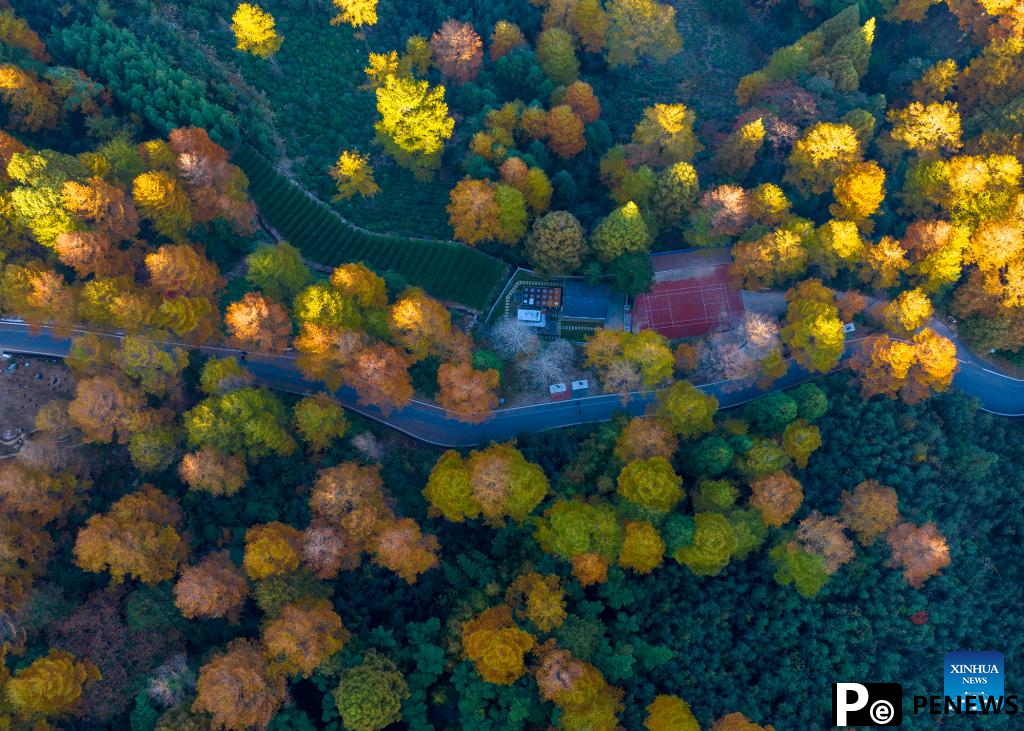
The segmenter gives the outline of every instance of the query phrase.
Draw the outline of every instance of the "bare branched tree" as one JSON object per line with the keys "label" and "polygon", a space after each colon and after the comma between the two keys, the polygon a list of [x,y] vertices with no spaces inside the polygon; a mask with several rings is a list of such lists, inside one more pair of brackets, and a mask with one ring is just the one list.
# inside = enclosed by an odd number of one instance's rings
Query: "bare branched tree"
{"label": "bare branched tree", "polygon": [[781,344],[779,323],[771,316],[758,313],[747,312],[736,329],[711,335],[701,347],[697,373],[702,378],[712,382],[735,381],[737,388],[753,382],[759,375],[761,362]]}
{"label": "bare branched tree", "polygon": [[540,340],[536,333],[533,329],[517,320],[503,319],[492,327],[490,333],[490,339],[496,351],[504,358],[510,360],[517,360],[523,357],[528,357],[540,351]]}
{"label": "bare branched tree", "polygon": [[605,393],[619,393],[623,395],[623,401],[627,400],[626,394],[641,389],[642,381],[639,365],[621,358],[610,363],[603,371],[603,379],[602,386]]}
{"label": "bare branched tree", "polygon": [[365,431],[355,436],[351,440],[351,444],[358,450],[371,462],[381,462],[384,456],[384,444],[369,431]]}
{"label": "bare branched tree", "polygon": [[576,357],[575,351],[572,345],[567,341],[559,339],[546,344],[531,357],[520,361],[519,368],[526,383],[539,390],[545,390],[551,384],[565,381]]}

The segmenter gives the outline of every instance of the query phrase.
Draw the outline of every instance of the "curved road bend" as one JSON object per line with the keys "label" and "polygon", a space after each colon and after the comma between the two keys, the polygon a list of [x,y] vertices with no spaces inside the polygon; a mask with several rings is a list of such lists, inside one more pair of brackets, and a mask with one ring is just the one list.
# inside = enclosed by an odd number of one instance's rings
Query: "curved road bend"
{"label": "curved road bend", "polygon": [[[480,424],[468,424],[455,419],[433,404],[415,400],[403,409],[386,413],[377,407],[360,404],[353,388],[341,387],[333,395],[345,407],[427,443],[444,447],[465,447],[506,440],[519,434],[609,420],[618,411],[626,411],[633,415],[643,414],[656,398],[657,391],[636,392],[624,403],[621,396],[612,394],[498,409],[492,418]],[[961,354],[960,365],[953,384],[980,400],[983,410],[1006,416],[1024,416],[1024,382],[988,369],[985,363],[958,345]],[[20,353],[64,358],[70,352],[71,338],[57,335],[48,326],[33,331],[22,321],[0,319],[0,350]],[[259,382],[276,389],[299,394],[322,393],[323,385],[303,378],[296,367],[294,357],[257,354],[248,354],[245,364]],[[736,406],[766,393],[788,388],[818,377],[793,363],[789,371],[766,391],[739,381],[729,381],[699,386],[701,390],[717,397],[721,408]],[[209,346],[198,348],[211,355],[240,355],[239,350]],[[861,341],[848,341],[844,359],[845,363]],[[940,322],[932,324],[949,338],[953,333]],[[95,333],[116,342],[121,341],[118,335]],[[81,335],[91,331],[75,329],[73,335]]]}

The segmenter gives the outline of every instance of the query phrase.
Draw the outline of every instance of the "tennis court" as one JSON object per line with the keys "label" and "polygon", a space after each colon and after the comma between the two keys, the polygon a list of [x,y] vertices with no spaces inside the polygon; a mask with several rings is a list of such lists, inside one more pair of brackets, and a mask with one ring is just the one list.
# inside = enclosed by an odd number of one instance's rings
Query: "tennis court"
{"label": "tennis court", "polygon": [[744,312],[740,292],[730,284],[728,255],[714,252],[677,252],[652,257],[655,267],[655,284],[650,292],[636,297],[633,309],[633,330],[652,329],[670,339],[696,336],[731,327]]}

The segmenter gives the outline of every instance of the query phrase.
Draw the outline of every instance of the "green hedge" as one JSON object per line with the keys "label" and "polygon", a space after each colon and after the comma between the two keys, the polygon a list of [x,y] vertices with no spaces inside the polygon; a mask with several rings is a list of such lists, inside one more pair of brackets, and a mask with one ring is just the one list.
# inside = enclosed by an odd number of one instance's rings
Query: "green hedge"
{"label": "green hedge", "polygon": [[422,240],[368,232],[353,226],[324,203],[312,197],[296,184],[276,171],[270,162],[249,145],[242,145],[233,161],[244,170],[250,181],[250,194],[269,223],[313,262],[332,267],[351,261],[362,261],[379,272],[391,270],[400,274],[410,283],[422,287],[433,296],[483,311],[507,279],[509,267],[501,260],[455,242]]}

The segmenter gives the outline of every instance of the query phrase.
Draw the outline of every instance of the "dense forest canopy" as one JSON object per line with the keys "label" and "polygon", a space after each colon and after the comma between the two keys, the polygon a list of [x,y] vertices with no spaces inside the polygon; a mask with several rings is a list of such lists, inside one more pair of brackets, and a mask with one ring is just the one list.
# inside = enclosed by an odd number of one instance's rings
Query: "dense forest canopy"
{"label": "dense forest canopy", "polygon": [[[23,335],[63,344],[67,392],[40,398],[13,386],[26,358],[4,361],[0,447],[0,729],[375,731],[390,728],[744,731],[822,728],[832,681],[900,681],[907,698],[938,693],[942,655],[995,637],[1011,668],[1018,662],[1024,426],[989,413],[951,385],[962,357],[1014,374],[1024,346],[1024,9],[994,0],[290,0],[0,1],[0,314]],[[543,418],[507,441],[446,450],[387,429],[414,406],[443,423],[484,424],[509,407],[532,413],[569,381],[615,405],[590,424],[542,432]],[[723,289],[743,305],[736,317],[682,337],[628,318],[668,278],[656,254],[680,251],[727,268]],[[598,315],[568,316],[570,290],[597,302]],[[906,727],[932,726],[907,708]],[[523,291],[547,304],[527,312]]]}

